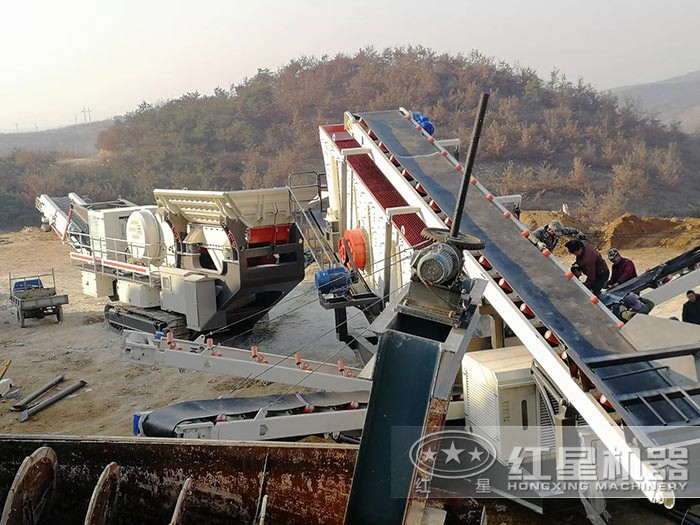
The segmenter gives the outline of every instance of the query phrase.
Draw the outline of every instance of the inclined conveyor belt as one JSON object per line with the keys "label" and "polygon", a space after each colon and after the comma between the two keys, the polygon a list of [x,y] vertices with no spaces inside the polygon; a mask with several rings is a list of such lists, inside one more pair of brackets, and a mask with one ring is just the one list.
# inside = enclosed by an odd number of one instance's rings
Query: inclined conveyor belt
{"label": "inclined conveyor belt", "polygon": [[[590,295],[577,283],[567,279],[562,270],[522,236],[520,228],[510,219],[504,216],[503,209],[488,200],[481,186],[470,186],[461,225],[461,231],[481,238],[485,244],[482,253],[519,296],[567,347],[567,354],[606,397],[627,424],[633,426],[700,425],[700,384],[644,358],[629,357],[637,351],[621,333],[614,319],[598,305],[592,304]],[[439,149],[428,141],[399,110],[359,113],[356,118],[363,120],[376,137],[449,216],[453,215],[463,176],[449,160],[442,157]],[[627,356],[626,362],[612,361],[621,355]]]}
{"label": "inclined conveyor belt", "polygon": [[691,271],[700,261],[700,246],[698,246],[648,270],[642,274],[624,283],[609,289],[601,298],[606,305],[622,300],[630,292],[638,294],[648,288],[653,288],[657,286],[657,283],[665,277],[686,270]]}
{"label": "inclined conveyor belt", "polygon": [[51,201],[56,208],[62,212],[67,217],[70,215],[71,222],[78,233],[84,234],[88,234],[88,225],[81,217],[76,214],[75,215],[70,213],[72,202],[69,197],[51,197],[47,195],[47,200]]}

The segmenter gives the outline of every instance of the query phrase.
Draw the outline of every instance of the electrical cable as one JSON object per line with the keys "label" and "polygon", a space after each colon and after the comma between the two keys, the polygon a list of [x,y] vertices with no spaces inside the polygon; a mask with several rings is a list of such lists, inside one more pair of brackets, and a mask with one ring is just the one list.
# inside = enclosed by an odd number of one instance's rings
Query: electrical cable
{"label": "electrical cable", "polygon": [[[227,395],[230,395],[241,388],[243,383],[249,380],[255,380],[263,374],[267,372],[279,364],[291,358],[297,353],[307,348],[312,344],[328,334],[336,330],[338,327],[343,325],[363,314],[363,312],[361,311],[356,314],[348,318],[343,322],[324,332],[320,335],[300,348],[296,349],[288,355],[283,355],[281,359],[264,370],[253,376],[250,374],[241,380]],[[349,342],[344,345],[328,358],[329,359],[335,356],[342,350],[349,347]],[[409,284],[410,281],[391,292],[390,295],[391,295],[399,291]],[[384,300],[384,299],[380,297],[369,305],[370,307]],[[370,327],[366,327],[358,336],[359,337],[365,333]],[[401,261],[410,258],[408,257],[404,257]],[[321,364],[327,364],[326,360]]]}

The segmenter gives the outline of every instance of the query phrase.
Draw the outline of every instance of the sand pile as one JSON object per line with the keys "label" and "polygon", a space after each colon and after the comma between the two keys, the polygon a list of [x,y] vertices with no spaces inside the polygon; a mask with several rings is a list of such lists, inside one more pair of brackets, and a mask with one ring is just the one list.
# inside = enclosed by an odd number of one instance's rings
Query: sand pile
{"label": "sand pile", "polygon": [[529,210],[527,211],[522,211],[520,221],[524,224],[529,226],[531,230],[535,229],[549,223],[553,220],[559,220],[564,226],[576,228],[585,233],[588,233],[588,226],[575,218],[560,211]]}
{"label": "sand pile", "polygon": [[[600,230],[593,230],[585,223],[560,211],[531,210],[522,212],[520,220],[532,229],[546,224],[555,219],[560,221],[564,226],[575,227],[581,231],[601,250],[606,250],[613,246],[620,249],[657,247],[670,248],[681,251],[686,251],[700,245],[700,218],[664,218],[648,216],[640,217],[629,213],[621,216],[609,223]],[[562,243],[556,249],[560,253]]]}
{"label": "sand pile", "polygon": [[619,248],[635,248],[658,247],[671,248],[686,251],[700,244],[700,218],[689,218],[681,219],[677,218],[641,217],[631,214],[626,214],[612,221],[602,229],[602,241],[599,248],[608,248],[612,246]]}

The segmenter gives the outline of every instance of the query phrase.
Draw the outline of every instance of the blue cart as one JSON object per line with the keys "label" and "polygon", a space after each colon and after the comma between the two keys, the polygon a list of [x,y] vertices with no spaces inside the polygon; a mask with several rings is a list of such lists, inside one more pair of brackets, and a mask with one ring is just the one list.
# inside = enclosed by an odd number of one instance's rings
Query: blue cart
{"label": "blue cart", "polygon": [[[62,305],[69,303],[68,295],[64,294],[60,295],[56,293],[55,276],[53,269],[51,273],[38,275],[19,277],[13,277],[10,273],[10,299],[16,310],[17,323],[24,328],[26,318],[35,318],[40,319],[51,315],[55,315],[59,324],[63,319]],[[46,279],[51,277],[51,286],[45,286],[42,278]]]}

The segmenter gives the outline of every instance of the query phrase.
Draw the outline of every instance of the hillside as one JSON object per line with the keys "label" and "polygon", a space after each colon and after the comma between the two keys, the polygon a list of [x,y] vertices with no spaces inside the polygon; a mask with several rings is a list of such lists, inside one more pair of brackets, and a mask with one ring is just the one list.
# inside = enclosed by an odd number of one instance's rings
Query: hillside
{"label": "hillside", "polygon": [[679,122],[681,130],[686,132],[700,134],[700,70],[685,75],[651,83],[614,88],[612,92],[624,100],[636,101],[645,109],[657,114],[659,118],[668,123]]}
{"label": "hillside", "polygon": [[55,151],[72,155],[76,157],[86,157],[95,155],[98,151],[95,145],[98,135],[114,123],[110,120],[106,120],[87,124],[82,124],[49,130],[29,133],[0,133],[0,157],[9,155],[15,149],[34,151],[40,150]]}
{"label": "hillside", "polygon": [[545,80],[534,72],[474,53],[467,55],[439,55],[426,48],[396,48],[377,51],[368,47],[351,56],[297,58],[275,72],[261,68],[255,76],[227,89],[217,88],[212,96],[186,92],[180,98],[157,104],[144,103],[100,133],[96,144],[101,153],[90,162],[70,162],[64,153],[18,151],[0,161],[0,228],[37,224],[32,202],[38,193],[61,195],[77,190],[99,201],[121,196],[140,203],[151,203],[154,187],[169,187],[208,190],[231,190],[284,184],[289,173],[324,169],[318,138],[318,125],[342,122],[344,111],[367,111],[404,107],[431,115],[438,138],[460,138],[466,150],[480,93],[492,93],[474,173],[496,193],[523,193],[527,208],[558,209],[564,203],[586,222],[600,224],[624,212],[683,216],[700,214],[700,146],[700,138],[672,129],[582,82],[571,83],[555,71]]}

